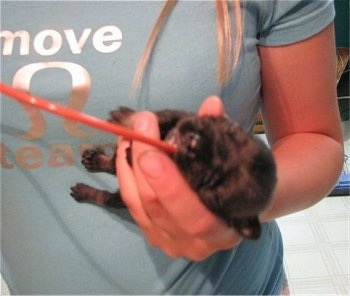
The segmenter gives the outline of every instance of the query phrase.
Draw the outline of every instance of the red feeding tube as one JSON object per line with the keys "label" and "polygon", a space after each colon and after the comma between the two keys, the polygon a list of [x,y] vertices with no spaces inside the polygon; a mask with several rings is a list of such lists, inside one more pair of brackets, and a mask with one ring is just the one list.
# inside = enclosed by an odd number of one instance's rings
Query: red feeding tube
{"label": "red feeding tube", "polygon": [[59,116],[67,118],[73,121],[79,122],[97,129],[117,135],[122,136],[129,140],[136,140],[151,145],[169,153],[174,153],[178,150],[173,146],[165,142],[147,137],[130,129],[124,127],[113,123],[113,124],[95,117],[75,110],[46,100],[23,91],[14,88],[0,81],[0,92],[23,103],[28,104]]}

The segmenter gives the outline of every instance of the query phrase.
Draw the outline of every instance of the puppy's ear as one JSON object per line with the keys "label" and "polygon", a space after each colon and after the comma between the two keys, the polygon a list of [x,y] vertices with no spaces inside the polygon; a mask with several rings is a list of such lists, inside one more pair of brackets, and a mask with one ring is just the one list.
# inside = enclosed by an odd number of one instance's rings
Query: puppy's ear
{"label": "puppy's ear", "polygon": [[229,224],[234,227],[239,234],[243,237],[248,239],[252,239],[254,240],[259,238],[261,234],[261,227],[260,222],[257,216],[251,216],[253,217],[240,218],[236,218],[231,220]]}

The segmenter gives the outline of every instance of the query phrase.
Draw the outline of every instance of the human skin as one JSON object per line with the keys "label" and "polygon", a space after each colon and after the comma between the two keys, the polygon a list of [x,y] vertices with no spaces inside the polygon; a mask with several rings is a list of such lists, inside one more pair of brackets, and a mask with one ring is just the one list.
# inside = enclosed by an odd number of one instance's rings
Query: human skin
{"label": "human skin", "polygon": [[[262,88],[263,94],[262,109],[267,136],[277,164],[278,181],[271,205],[260,217],[263,222],[307,208],[321,200],[334,186],[341,170],[343,161],[343,144],[338,107],[336,99],[336,76],[334,36],[333,25],[330,25],[320,33],[306,40],[286,46],[266,47],[259,47],[262,70]],[[184,179],[176,166],[165,153],[143,143],[133,142],[133,169],[125,162],[125,148],[130,144],[125,140],[120,138],[117,153],[118,180],[123,199],[131,214],[142,230],[150,244],[161,249],[173,258],[183,257],[193,260],[201,260],[220,250],[232,248],[241,242],[241,238],[235,231],[206,209]],[[158,124],[155,116],[149,112],[140,112],[135,115],[134,129],[150,137],[159,138]],[[216,97],[209,97],[203,103],[197,114],[223,115],[224,111],[221,101]]]}

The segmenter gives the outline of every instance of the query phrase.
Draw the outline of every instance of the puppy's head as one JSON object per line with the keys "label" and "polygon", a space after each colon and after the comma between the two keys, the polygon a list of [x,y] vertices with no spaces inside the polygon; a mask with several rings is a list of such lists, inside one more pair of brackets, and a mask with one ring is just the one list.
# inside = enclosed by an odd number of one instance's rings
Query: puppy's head
{"label": "puppy's head", "polygon": [[221,120],[219,118],[204,116],[206,117],[189,116],[179,121],[175,127],[170,131],[165,140],[173,145],[177,146],[177,152],[173,157],[184,174],[189,177],[194,177],[190,183],[196,188],[202,186],[200,182],[202,178],[199,174],[203,175],[204,171],[211,171],[215,165],[214,160],[217,156],[217,141],[218,131]]}
{"label": "puppy's head", "polygon": [[169,133],[166,140],[177,146],[178,151],[173,157],[183,174],[191,186],[198,194],[204,204],[213,212],[225,220],[230,225],[234,227],[244,236],[250,238],[257,238],[260,234],[260,226],[257,216],[269,203],[276,181],[276,172],[274,160],[270,151],[262,142],[243,131],[239,126],[222,117],[203,116],[203,117],[192,116],[185,118],[178,122],[177,126]]}

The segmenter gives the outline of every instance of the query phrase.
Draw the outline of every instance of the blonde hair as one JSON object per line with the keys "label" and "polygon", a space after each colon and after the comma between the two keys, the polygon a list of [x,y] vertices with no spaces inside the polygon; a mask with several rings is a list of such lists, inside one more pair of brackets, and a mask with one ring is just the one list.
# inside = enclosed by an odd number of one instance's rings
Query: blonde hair
{"label": "blonde hair", "polygon": [[[217,27],[218,43],[218,77],[219,85],[222,86],[229,80],[238,61],[240,54],[242,43],[242,38],[243,26],[241,9],[239,0],[216,0]],[[142,54],[134,76],[133,85],[133,89],[140,87],[146,69],[150,58],[154,50],[157,41],[167,19],[177,2],[177,0],[168,0],[160,13]],[[235,19],[235,42],[233,47],[231,27],[231,16],[229,12],[230,8],[229,2],[232,2],[234,21]]]}

